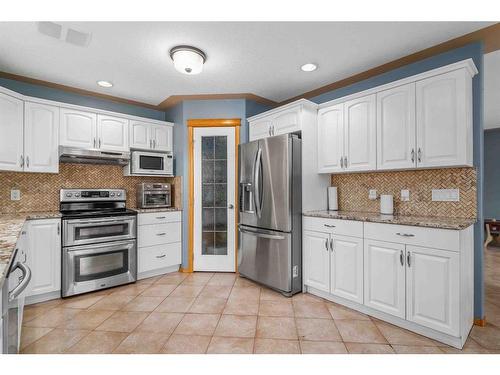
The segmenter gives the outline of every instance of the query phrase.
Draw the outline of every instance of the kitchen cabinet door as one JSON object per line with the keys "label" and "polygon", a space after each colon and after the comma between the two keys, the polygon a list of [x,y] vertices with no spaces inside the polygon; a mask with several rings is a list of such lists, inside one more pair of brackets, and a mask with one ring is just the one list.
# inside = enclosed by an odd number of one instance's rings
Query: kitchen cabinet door
{"label": "kitchen cabinet door", "polygon": [[153,149],[156,151],[172,151],[172,142],[173,130],[171,126],[161,125],[154,125],[154,123],[151,127],[151,131],[153,143]]}
{"label": "kitchen cabinet door", "polygon": [[456,252],[406,245],[407,257],[406,261],[407,265],[406,281],[407,287],[407,320],[435,330],[455,336],[460,336],[459,317],[460,313],[459,294],[460,281],[459,276],[459,253]]}
{"label": "kitchen cabinet door", "polygon": [[465,68],[450,72],[416,82],[417,161],[417,167],[471,166],[472,166],[472,109],[471,80]]}
{"label": "kitchen cabinet door", "polygon": [[58,173],[59,169],[59,108],[54,106],[29,102],[25,102],[25,116],[24,139],[25,171],[30,172]]}
{"label": "kitchen cabinet door", "polygon": [[333,235],[332,238],[331,251],[332,255],[331,258],[330,272],[331,281],[330,279],[331,294],[359,303],[363,303],[363,239],[345,236]]}
{"label": "kitchen cabinet door", "polygon": [[377,170],[401,169],[416,168],[416,139],[415,116],[415,83],[409,84],[397,87],[377,93]]}
{"label": "kitchen cabinet door", "polygon": [[393,243],[370,240],[365,240],[364,247],[364,304],[369,307],[405,319],[406,292],[405,287],[405,245]]}
{"label": "kitchen cabinet door", "polygon": [[130,148],[149,150],[152,149],[151,136],[151,124],[139,121],[132,120],[130,123]]}
{"label": "kitchen cabinet door", "polygon": [[376,96],[374,94],[352,100],[344,103],[344,157],[344,166],[346,171],[371,171],[376,170],[376,107]]}
{"label": "kitchen cabinet door", "polygon": [[321,109],[318,113],[318,145],[317,149],[318,155],[318,173],[330,173],[341,172],[343,169],[343,163],[342,159],[344,155],[344,106],[342,103],[331,107]]}
{"label": "kitchen cabinet door", "polygon": [[129,120],[122,118],[98,114],[97,119],[97,147],[103,150],[110,151],[129,151],[129,141],[128,143],[129,136],[128,132]]}
{"label": "kitchen cabinet door", "polygon": [[295,108],[277,114],[273,119],[272,124],[273,126],[271,131],[273,136],[276,135],[291,133],[301,130],[300,119],[300,108]]}
{"label": "kitchen cabinet door", "polygon": [[263,119],[253,122],[252,121],[249,125],[249,141],[252,141],[264,138],[271,136],[271,130],[272,122],[270,118],[265,118],[267,119]]}
{"label": "kitchen cabinet door", "polygon": [[61,239],[60,235],[61,231],[61,219],[45,219],[41,220],[30,220],[27,227],[28,255],[28,264],[32,271],[32,278],[29,292],[29,296],[33,296],[58,291],[61,289]]}
{"label": "kitchen cabinet door", "polygon": [[23,109],[24,105],[23,101],[12,96],[0,93],[0,170],[23,171],[24,160],[23,147],[23,126],[24,118]]}
{"label": "kitchen cabinet door", "polygon": [[60,144],[64,146],[75,147],[86,149],[92,149],[97,148],[97,131],[96,127],[97,117],[95,113],[87,112],[64,108],[60,108],[60,115],[61,124],[60,129]]}
{"label": "kitchen cabinet door", "polygon": [[303,243],[304,257],[303,261],[304,267],[304,284],[314,288],[328,293],[330,289],[330,263],[329,240],[330,237],[328,233],[309,231],[303,231]]}

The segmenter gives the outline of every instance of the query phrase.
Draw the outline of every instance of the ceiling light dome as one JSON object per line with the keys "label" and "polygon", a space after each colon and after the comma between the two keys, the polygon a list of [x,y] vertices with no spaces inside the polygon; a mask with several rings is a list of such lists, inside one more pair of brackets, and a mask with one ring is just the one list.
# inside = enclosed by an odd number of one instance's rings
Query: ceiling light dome
{"label": "ceiling light dome", "polygon": [[201,50],[195,47],[184,45],[173,47],[170,51],[170,56],[173,60],[175,69],[180,72],[184,74],[192,75],[201,73],[203,69],[203,65],[206,61],[206,57],[205,53]]}
{"label": "ceiling light dome", "polygon": [[307,63],[301,66],[301,70],[305,72],[311,72],[316,70],[318,66],[314,63]]}

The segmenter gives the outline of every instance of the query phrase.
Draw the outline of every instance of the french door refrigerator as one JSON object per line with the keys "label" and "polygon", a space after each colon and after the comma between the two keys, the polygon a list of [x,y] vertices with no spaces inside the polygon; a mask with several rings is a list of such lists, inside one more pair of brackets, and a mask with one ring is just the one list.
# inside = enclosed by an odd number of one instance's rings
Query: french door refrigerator
{"label": "french door refrigerator", "polygon": [[286,134],[258,140],[239,146],[239,225],[238,271],[242,276],[277,290],[286,295],[291,295],[302,290],[301,222],[302,207],[301,186],[301,141],[296,135]]}

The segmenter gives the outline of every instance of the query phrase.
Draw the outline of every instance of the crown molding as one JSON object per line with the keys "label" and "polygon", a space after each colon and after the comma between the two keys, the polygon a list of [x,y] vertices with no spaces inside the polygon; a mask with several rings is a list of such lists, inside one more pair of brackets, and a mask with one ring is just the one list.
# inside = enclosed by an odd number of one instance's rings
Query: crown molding
{"label": "crown molding", "polygon": [[192,100],[213,100],[236,99],[245,99],[252,100],[256,102],[268,105],[274,107],[280,104],[279,103],[257,95],[249,93],[235,93],[233,94],[207,94],[185,95],[173,95],[169,97],[158,105],[158,108],[164,110],[172,107],[178,104],[183,101]]}

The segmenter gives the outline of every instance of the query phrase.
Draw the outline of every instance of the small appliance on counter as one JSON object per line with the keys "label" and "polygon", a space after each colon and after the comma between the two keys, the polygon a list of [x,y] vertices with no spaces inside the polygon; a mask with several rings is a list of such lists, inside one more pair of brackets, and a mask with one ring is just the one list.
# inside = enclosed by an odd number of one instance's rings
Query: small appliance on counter
{"label": "small appliance on counter", "polygon": [[167,208],[172,206],[171,197],[171,184],[167,183],[142,183],[137,186],[137,206],[144,209],[149,208]]}
{"label": "small appliance on counter", "polygon": [[338,209],[338,191],[337,187],[330,186],[332,187],[328,187],[328,210],[331,211],[337,211]]}
{"label": "small appliance on counter", "polygon": [[392,215],[393,213],[393,196],[391,195],[380,195],[380,213],[386,215]]}

